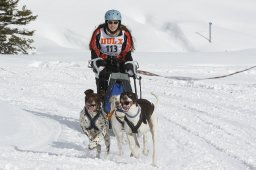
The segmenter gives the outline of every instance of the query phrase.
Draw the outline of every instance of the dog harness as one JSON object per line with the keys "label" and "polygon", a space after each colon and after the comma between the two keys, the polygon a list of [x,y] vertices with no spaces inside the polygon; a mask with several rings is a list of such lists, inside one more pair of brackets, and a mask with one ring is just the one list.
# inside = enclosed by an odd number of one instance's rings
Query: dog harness
{"label": "dog harness", "polygon": [[99,131],[98,127],[96,126],[96,122],[97,120],[100,116],[102,112],[101,111],[101,110],[98,111],[95,117],[91,117],[91,116],[88,112],[86,108],[85,111],[85,115],[89,118],[90,122],[90,126],[87,128],[85,129],[88,130],[94,129],[98,131]]}
{"label": "dog harness", "polygon": [[[145,125],[146,124],[148,123],[144,121],[143,118],[143,114],[141,114],[141,109],[138,105],[139,108],[137,114],[134,116],[130,116],[126,114],[125,118],[124,119],[129,127],[131,128],[133,134],[134,133],[138,133],[138,130],[142,123],[142,121]],[[129,121],[127,117],[134,118],[139,114],[140,112],[140,116],[139,120],[135,126],[131,121]]]}
{"label": "dog harness", "polygon": [[124,126],[124,121],[121,120],[117,115],[116,113],[115,116],[117,120],[122,126],[123,128]]}
{"label": "dog harness", "polygon": [[[123,112],[126,114],[125,119],[125,120],[127,123],[127,124],[131,129],[133,133],[138,133],[138,130],[142,123],[147,124],[147,123],[150,119],[150,117],[151,117],[154,110],[154,105],[148,101],[144,99],[138,99],[137,101],[139,109],[138,110],[137,114],[134,116],[129,116],[127,113]],[[136,117],[140,112],[140,118],[137,124],[138,125],[135,125],[127,119],[127,117],[132,118]]]}

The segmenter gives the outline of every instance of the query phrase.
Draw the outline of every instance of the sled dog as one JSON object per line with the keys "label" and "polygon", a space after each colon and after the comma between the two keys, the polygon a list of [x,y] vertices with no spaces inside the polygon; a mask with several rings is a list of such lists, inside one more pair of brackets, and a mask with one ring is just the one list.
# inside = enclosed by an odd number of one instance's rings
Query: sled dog
{"label": "sled dog", "polygon": [[93,90],[89,89],[84,92],[85,94],[85,105],[83,109],[80,113],[80,125],[82,129],[82,130],[89,139],[89,143],[88,147],[91,151],[92,150],[96,148],[97,152],[96,156],[99,158],[100,157],[101,149],[101,141],[105,141],[106,148],[107,154],[109,154],[110,146],[110,141],[108,121],[107,119],[102,112],[101,103],[102,96],[93,92]]}
{"label": "sled dog", "polygon": [[112,129],[117,140],[118,147],[119,153],[119,155],[123,155],[122,146],[122,145],[126,143],[126,138],[127,140],[126,134],[124,130],[124,120],[125,114],[121,111],[120,96],[121,95],[115,95],[110,98],[111,110],[109,114],[110,114],[109,118],[111,121],[112,125]]}
{"label": "sled dog", "polygon": [[[148,141],[147,138],[147,132],[151,132],[153,143],[153,147],[152,164],[156,166],[156,159],[157,161],[156,155],[157,122],[157,117],[155,111],[154,113],[155,108],[155,104],[152,103],[145,99],[137,99],[136,94],[131,92],[125,92],[120,95],[120,101],[122,108],[123,112],[125,113],[124,122],[124,129],[127,135],[129,143],[129,146],[131,150],[133,156],[137,158],[139,157],[139,144],[137,138],[137,136],[139,136],[143,135],[143,152],[146,156],[148,154],[149,150],[147,146]],[[158,99],[157,96],[152,93],[156,98],[158,103]]]}

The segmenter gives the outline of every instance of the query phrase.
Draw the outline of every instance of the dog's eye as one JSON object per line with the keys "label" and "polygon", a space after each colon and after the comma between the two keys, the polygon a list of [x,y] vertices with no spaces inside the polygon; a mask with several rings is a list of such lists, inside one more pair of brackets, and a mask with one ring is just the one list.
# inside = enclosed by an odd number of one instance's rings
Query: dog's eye
{"label": "dog's eye", "polygon": [[123,105],[121,106],[128,105],[132,102],[127,101],[125,102],[120,103]]}
{"label": "dog's eye", "polygon": [[131,93],[127,93],[126,96],[128,98],[133,99],[134,97],[135,96]]}
{"label": "dog's eye", "polygon": [[91,104],[87,105],[87,107],[95,107],[97,105],[95,104]]}

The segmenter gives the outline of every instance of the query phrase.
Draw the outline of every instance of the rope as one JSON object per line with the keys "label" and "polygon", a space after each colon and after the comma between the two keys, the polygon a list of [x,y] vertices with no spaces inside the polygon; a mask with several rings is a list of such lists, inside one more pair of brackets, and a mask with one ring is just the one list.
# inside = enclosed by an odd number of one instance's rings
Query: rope
{"label": "rope", "polygon": [[233,73],[221,76],[211,77],[202,79],[198,79],[201,80],[213,79],[217,79],[226,77],[241,73],[242,72],[244,72],[250,70],[254,68],[256,68],[256,66],[254,66],[240,71],[237,71]]}
{"label": "rope", "polygon": [[117,109],[113,109],[111,112],[107,113],[107,119],[110,120],[111,120],[113,114],[116,110]]}
{"label": "rope", "polygon": [[203,80],[216,79],[223,78],[237,74],[250,70],[256,68],[256,66],[253,66],[249,68],[243,70],[237,71],[233,73],[225,75],[212,77],[204,78],[199,79],[199,78],[184,77],[172,76],[164,76],[156,74],[146,71],[142,70],[138,70],[138,73],[149,76],[156,76],[170,79],[183,80],[196,80],[194,81]]}

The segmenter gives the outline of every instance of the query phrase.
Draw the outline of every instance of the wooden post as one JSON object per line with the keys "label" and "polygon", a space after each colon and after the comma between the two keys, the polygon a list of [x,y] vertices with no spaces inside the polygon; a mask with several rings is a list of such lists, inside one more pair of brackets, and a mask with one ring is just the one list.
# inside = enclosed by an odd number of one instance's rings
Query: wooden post
{"label": "wooden post", "polygon": [[209,22],[209,42],[211,43],[212,42],[211,37],[211,30],[212,22]]}

